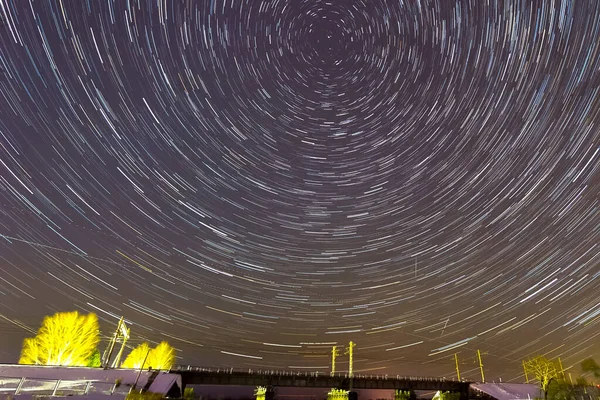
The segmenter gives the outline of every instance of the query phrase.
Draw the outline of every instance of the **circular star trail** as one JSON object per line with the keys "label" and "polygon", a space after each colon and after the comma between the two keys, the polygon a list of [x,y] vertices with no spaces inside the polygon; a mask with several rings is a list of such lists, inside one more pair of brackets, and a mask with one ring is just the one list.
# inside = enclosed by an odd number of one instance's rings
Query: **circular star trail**
{"label": "circular star trail", "polygon": [[[182,364],[281,370],[328,370],[330,346],[356,342],[355,372],[453,376],[455,352],[464,366],[463,378],[478,379],[474,351],[482,349],[488,377],[520,380],[521,359],[538,354],[561,357],[566,367],[598,354],[599,303],[600,175],[600,4],[592,1],[407,0],[84,1],[1,1],[0,193],[2,362],[16,362],[20,343],[47,313],[75,309],[98,314],[107,337],[122,314],[128,320],[135,343],[168,339],[177,349]],[[338,370],[348,368],[342,356]]]}

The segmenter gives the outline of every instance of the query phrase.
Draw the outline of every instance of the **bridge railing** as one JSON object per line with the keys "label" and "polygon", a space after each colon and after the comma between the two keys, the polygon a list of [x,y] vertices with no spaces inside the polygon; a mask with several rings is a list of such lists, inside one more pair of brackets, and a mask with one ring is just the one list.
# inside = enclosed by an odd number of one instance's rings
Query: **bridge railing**
{"label": "bridge railing", "polygon": [[15,378],[13,377],[4,377],[0,376],[0,396],[26,394],[52,396],[62,396],[85,395],[93,393],[99,393],[111,395],[114,393],[127,393],[128,389],[124,387],[119,388],[118,384],[109,382],[89,380],[73,380],[47,379],[28,377]]}
{"label": "bridge railing", "polygon": [[[343,372],[332,374],[325,371],[305,371],[283,370],[262,370],[228,367],[205,367],[186,365],[177,365],[172,367],[171,372],[180,372],[184,371],[223,374],[240,374],[273,376],[290,377],[288,376],[307,377],[324,377],[349,378],[348,374]],[[382,374],[354,374],[352,378],[357,379],[397,380],[423,381],[434,382],[448,382],[446,381],[460,382],[455,378],[425,377],[421,376],[413,376]]]}

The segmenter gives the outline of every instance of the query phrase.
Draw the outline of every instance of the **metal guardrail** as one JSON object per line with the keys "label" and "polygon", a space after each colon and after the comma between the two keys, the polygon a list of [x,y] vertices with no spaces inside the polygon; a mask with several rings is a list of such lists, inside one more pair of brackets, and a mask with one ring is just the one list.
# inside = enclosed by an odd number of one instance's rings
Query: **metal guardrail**
{"label": "metal guardrail", "polygon": [[[348,379],[349,377],[347,373],[339,373],[331,374],[327,372],[317,371],[303,371],[281,370],[259,370],[240,368],[225,368],[203,367],[187,365],[177,365],[172,367],[170,371],[175,373],[184,371],[201,372],[229,374],[238,373],[253,375],[284,376],[312,377],[329,376]],[[458,380],[454,378],[426,377],[418,376],[390,375],[386,374],[380,375],[354,374],[352,378],[357,379],[406,380],[415,381],[440,382],[467,382],[464,380]]]}
{"label": "metal guardrail", "polygon": [[126,386],[119,390],[120,386],[116,383],[88,380],[73,380],[47,379],[27,377],[17,378],[0,376],[0,395],[9,395],[30,394],[52,396],[87,395],[91,393],[99,393],[112,395],[114,393],[127,393],[129,390]]}

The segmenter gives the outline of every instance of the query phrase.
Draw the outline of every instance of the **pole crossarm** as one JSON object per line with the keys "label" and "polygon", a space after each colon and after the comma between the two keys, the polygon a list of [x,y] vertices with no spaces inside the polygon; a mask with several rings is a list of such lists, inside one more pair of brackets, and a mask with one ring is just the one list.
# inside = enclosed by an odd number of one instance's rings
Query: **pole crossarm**
{"label": "pole crossarm", "polygon": [[335,375],[336,369],[336,359],[339,354],[338,346],[333,346],[332,348],[331,357],[332,355],[331,367],[331,371],[330,375],[333,376]]}
{"label": "pole crossarm", "polygon": [[[126,325],[124,321],[124,317],[121,317],[118,323],[115,331],[104,354],[102,361],[103,367],[118,368],[127,341],[130,337],[130,329]],[[115,346],[117,342],[121,343],[120,349],[115,358],[111,363],[112,354]]]}

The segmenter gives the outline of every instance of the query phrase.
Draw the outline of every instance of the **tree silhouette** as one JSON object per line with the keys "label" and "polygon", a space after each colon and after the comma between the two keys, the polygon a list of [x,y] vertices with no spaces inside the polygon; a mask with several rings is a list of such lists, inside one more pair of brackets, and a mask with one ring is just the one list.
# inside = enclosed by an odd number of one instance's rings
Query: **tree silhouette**
{"label": "tree silhouette", "polygon": [[591,372],[596,377],[600,377],[600,366],[591,358],[589,358],[582,361],[581,366],[583,372]]}
{"label": "tree silhouette", "polygon": [[48,365],[75,366],[87,366],[90,357],[96,350],[99,340],[99,326],[97,316],[92,313],[85,315],[80,315],[77,311],[72,312],[61,312],[45,317],[37,334],[34,338],[28,338],[24,340],[19,364]]}

